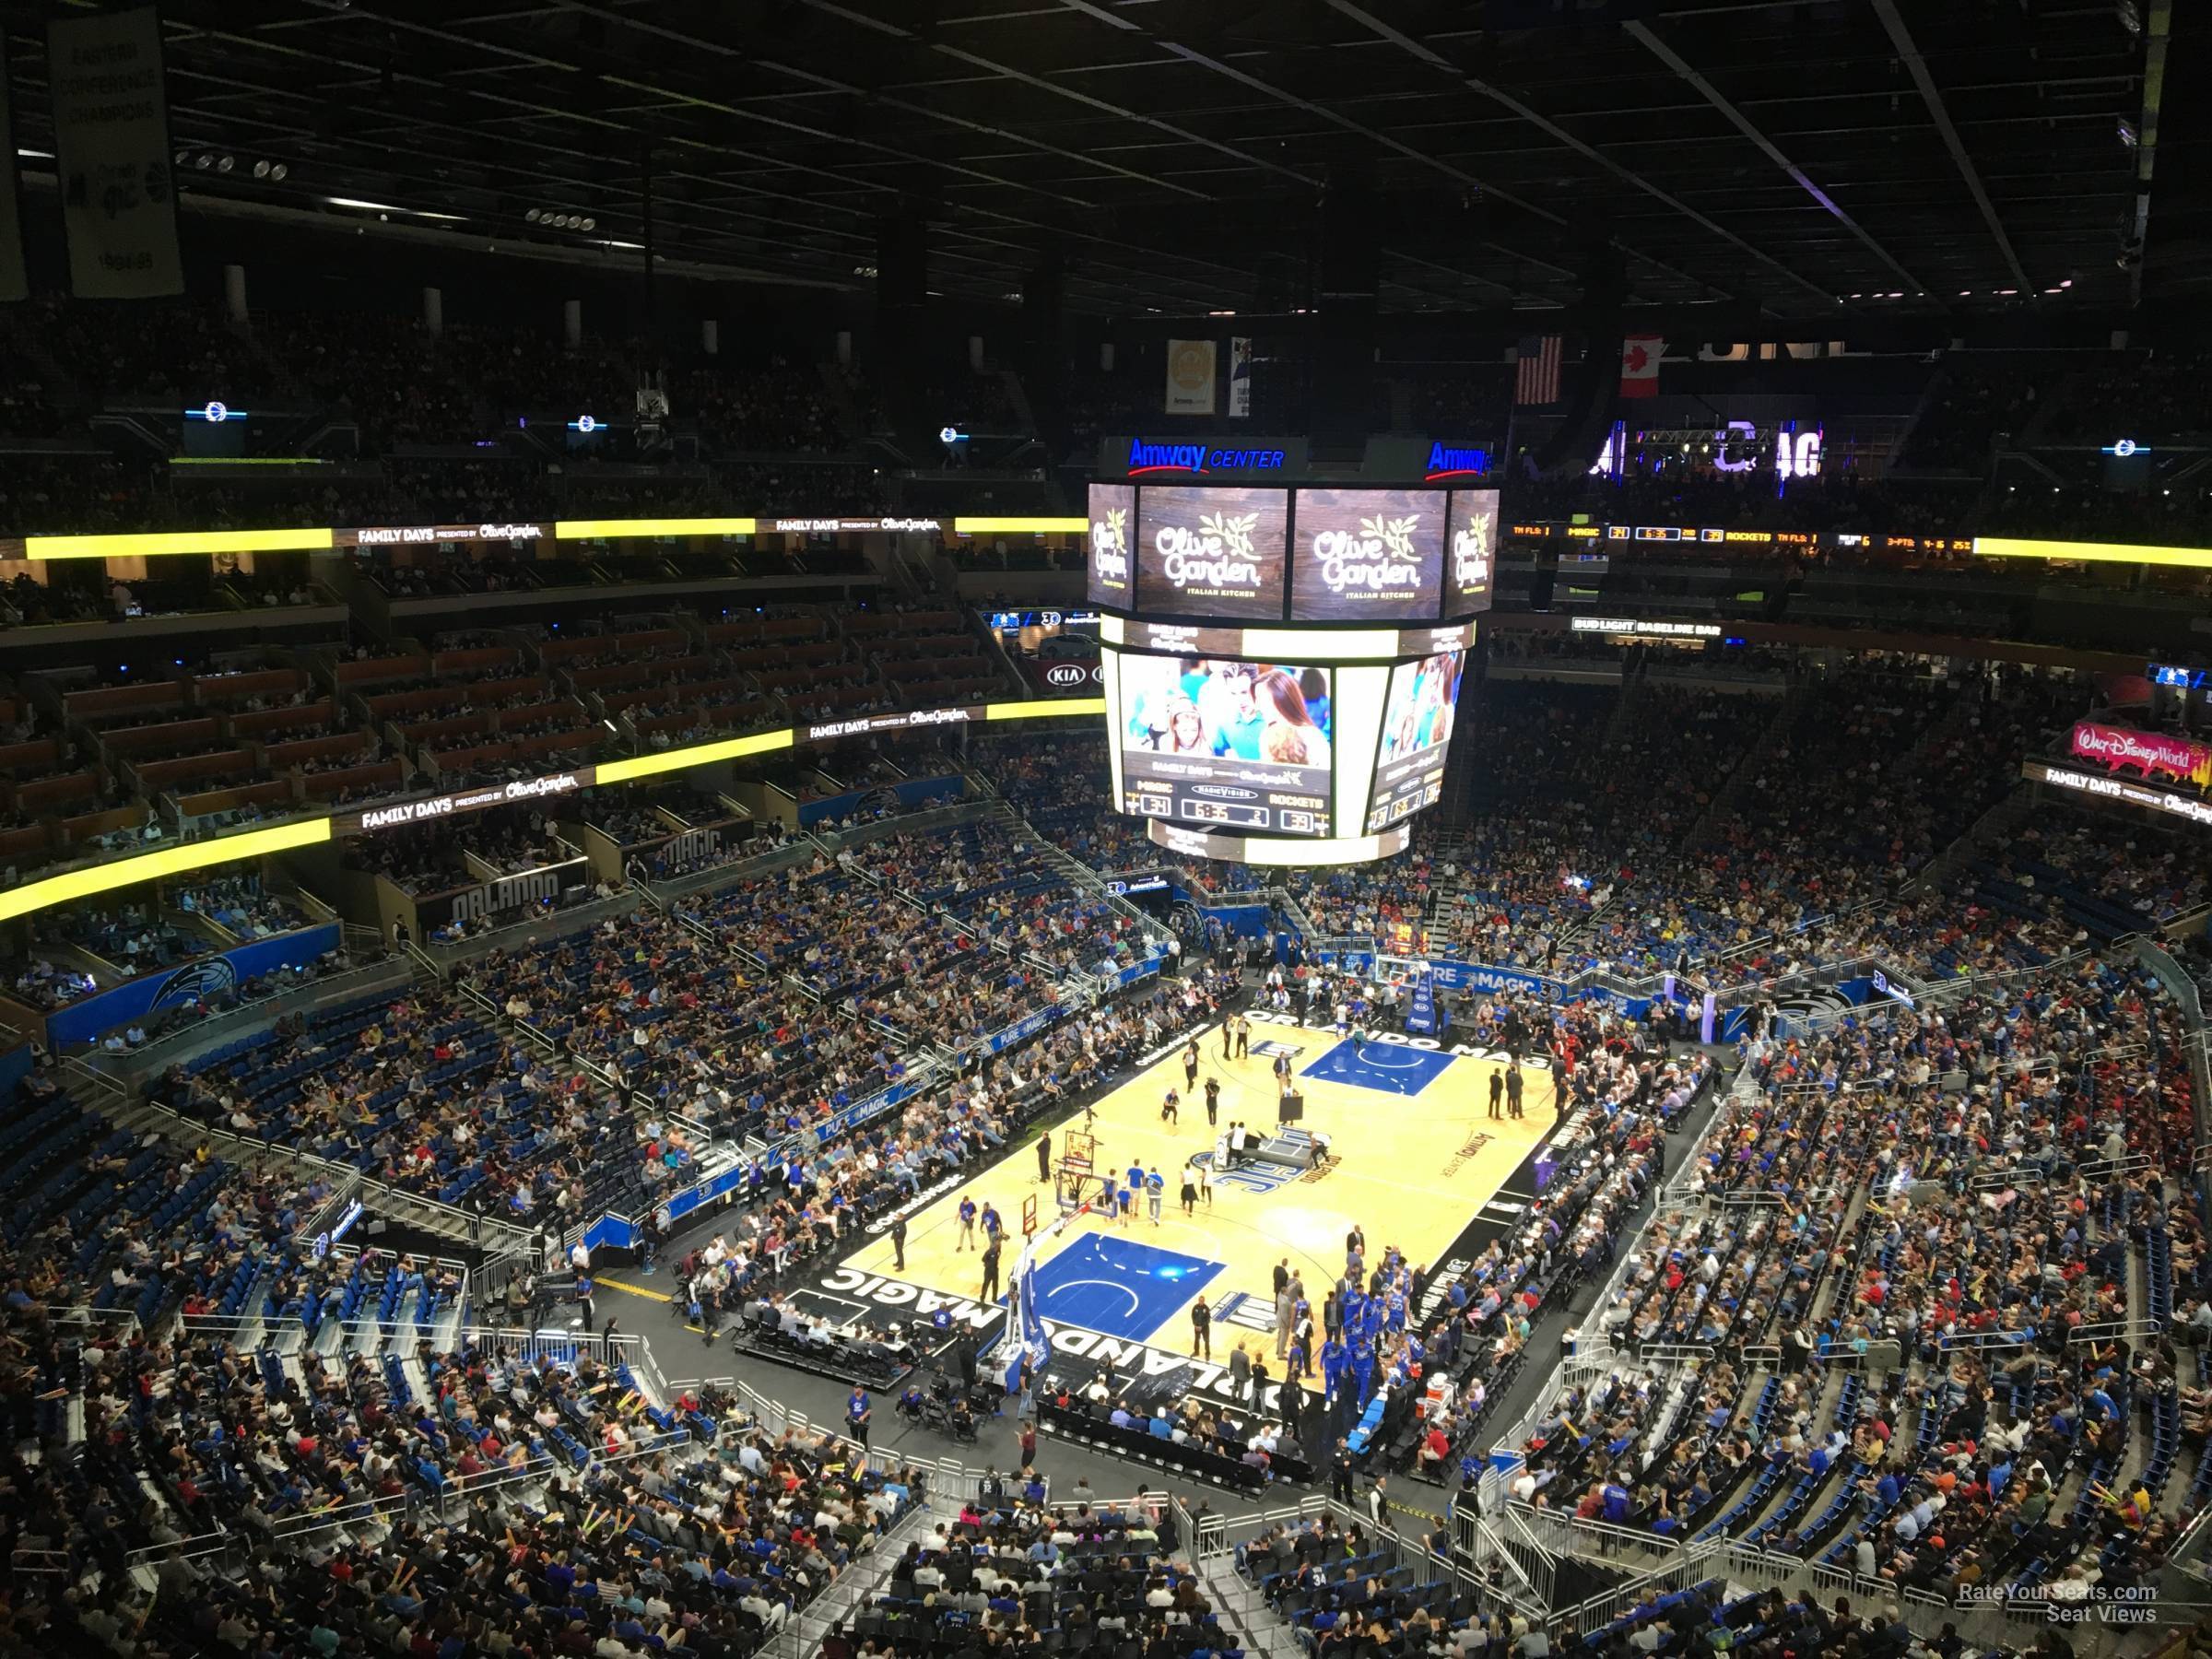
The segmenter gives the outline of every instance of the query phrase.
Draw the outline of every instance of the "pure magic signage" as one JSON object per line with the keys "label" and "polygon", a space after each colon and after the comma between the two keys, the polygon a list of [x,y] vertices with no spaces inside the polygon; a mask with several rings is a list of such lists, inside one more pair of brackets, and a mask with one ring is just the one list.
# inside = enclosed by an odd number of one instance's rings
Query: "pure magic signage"
{"label": "pure magic signage", "polygon": [[1133,486],[1093,483],[1088,491],[1088,596],[1089,603],[1125,607],[1131,603],[1136,490]]}
{"label": "pure magic signage", "polygon": [[1445,590],[1447,614],[1456,615],[1489,609],[1494,579],[1500,514],[1500,493],[1497,489],[1456,490],[1451,492],[1450,526],[1446,550]]}
{"label": "pure magic signage", "polygon": [[1432,620],[1438,614],[1445,537],[1446,499],[1441,491],[1350,489],[1300,489],[1296,496],[1292,618],[1294,621]]}
{"label": "pure magic signage", "polygon": [[1136,543],[1138,589],[1144,607],[1169,613],[1257,620],[1281,619],[1288,520],[1288,492],[1280,489],[1147,486],[1141,492]]}

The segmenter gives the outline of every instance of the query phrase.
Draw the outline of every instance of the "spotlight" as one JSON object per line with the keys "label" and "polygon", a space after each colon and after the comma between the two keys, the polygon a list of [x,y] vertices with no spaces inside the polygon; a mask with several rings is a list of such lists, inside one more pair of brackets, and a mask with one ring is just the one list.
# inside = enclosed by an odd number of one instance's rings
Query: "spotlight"
{"label": "spotlight", "polygon": [[271,172],[271,163],[265,159],[256,161],[253,166],[253,177],[257,180],[266,180]]}
{"label": "spotlight", "polygon": [[211,153],[202,152],[196,158],[194,165],[199,171],[207,171],[213,167],[215,159]]}
{"label": "spotlight", "polygon": [[232,171],[235,166],[235,159],[232,156],[226,154],[219,158],[217,163],[217,171],[227,174]]}
{"label": "spotlight", "polygon": [[581,220],[581,229],[586,231],[595,230],[596,225],[595,218],[586,217]]}
{"label": "spotlight", "polygon": [[540,209],[534,207],[527,210],[525,217],[527,222],[537,223],[542,218]]}
{"label": "spotlight", "polygon": [[182,168],[189,165],[191,161],[191,153],[187,150],[179,150],[174,154],[173,164],[177,167]]}
{"label": "spotlight", "polygon": [[274,164],[271,168],[270,178],[272,182],[282,182],[288,176],[288,166],[280,161]]}

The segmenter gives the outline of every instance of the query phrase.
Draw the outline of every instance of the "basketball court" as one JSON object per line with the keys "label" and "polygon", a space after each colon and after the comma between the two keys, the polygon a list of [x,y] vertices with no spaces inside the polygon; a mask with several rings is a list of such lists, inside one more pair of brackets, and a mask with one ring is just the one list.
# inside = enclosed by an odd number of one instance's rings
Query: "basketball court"
{"label": "basketball court", "polygon": [[[1252,1345],[1273,1317],[1272,1267],[1286,1257],[1316,1306],[1343,1269],[1347,1232],[1362,1227],[1371,1265],[1394,1244],[1415,1265],[1435,1265],[1554,1126],[1555,1092],[1548,1070],[1524,1065],[1524,1117],[1489,1119],[1488,1085],[1503,1061],[1372,1041],[1361,1045],[1328,1030],[1253,1022],[1248,1057],[1223,1061],[1218,1027],[1202,1032],[1197,1088],[1186,1089],[1180,1046],[1052,1133],[1054,1182],[1039,1182],[1035,1134],[1025,1135],[982,1174],[943,1194],[910,1219],[901,1272],[888,1239],[877,1237],[847,1261],[848,1267],[968,1299],[981,1296],[982,1230],[961,1250],[958,1212],[964,1198],[995,1208],[1007,1228],[1001,1263],[1001,1299],[1022,1247],[1025,1201],[1040,1231],[1060,1218],[1064,1189],[1099,1205],[1108,1171],[1124,1185],[1132,1161],[1165,1181],[1158,1223],[1144,1194],[1126,1216],[1085,1215],[1040,1247],[1038,1309],[1046,1319],[1183,1353],[1191,1345],[1190,1304],[1203,1295],[1217,1312],[1213,1350],[1220,1358],[1239,1337]],[[1231,1170],[1213,1170],[1217,1135],[1237,1119],[1272,1146]],[[1277,1054],[1286,1053],[1305,1104],[1303,1121],[1277,1130]],[[1212,1195],[1186,1218],[1180,1203],[1186,1162],[1202,1157],[1212,1175]],[[1204,1085],[1210,1075],[1222,1082],[1218,1127],[1207,1125]],[[1332,1155],[1320,1169],[1302,1167],[1314,1136],[1326,1136]],[[1161,1121],[1162,1096],[1171,1087],[1182,1094],[1178,1123]],[[1062,1157],[1073,1147],[1080,1167],[1063,1173]]]}

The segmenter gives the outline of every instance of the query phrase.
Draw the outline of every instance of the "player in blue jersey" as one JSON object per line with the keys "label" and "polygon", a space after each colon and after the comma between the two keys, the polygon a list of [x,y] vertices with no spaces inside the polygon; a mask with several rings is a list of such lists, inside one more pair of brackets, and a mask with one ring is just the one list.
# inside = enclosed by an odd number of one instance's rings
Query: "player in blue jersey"
{"label": "player in blue jersey", "polygon": [[1322,1371],[1326,1403],[1333,1407],[1339,1404],[1344,1396],[1350,1379],[1348,1353],[1344,1344],[1332,1335],[1324,1345],[1322,1351]]}

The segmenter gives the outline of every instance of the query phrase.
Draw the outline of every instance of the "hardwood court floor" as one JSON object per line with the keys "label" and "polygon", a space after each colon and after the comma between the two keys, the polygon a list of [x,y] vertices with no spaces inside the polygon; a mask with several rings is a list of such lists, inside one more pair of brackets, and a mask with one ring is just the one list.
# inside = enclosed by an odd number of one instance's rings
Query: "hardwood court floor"
{"label": "hardwood court floor", "polygon": [[[1364,1229],[1371,1265],[1394,1243],[1416,1265],[1434,1265],[1486,1203],[1525,1203],[1527,1192],[1500,1194],[1506,1182],[1555,1124],[1555,1095],[1548,1071],[1526,1067],[1524,1119],[1488,1119],[1488,1081],[1503,1062],[1375,1041],[1359,1053],[1331,1031],[1254,1023],[1247,1059],[1223,1061],[1218,1027],[1202,1033],[1199,1088],[1186,1091],[1180,1048],[1142,1071],[1095,1105],[1096,1169],[1124,1173],[1134,1159],[1167,1181],[1158,1224],[1141,1198],[1129,1220],[1085,1217],[1041,1250],[1040,1306],[1046,1319],[1182,1352],[1191,1347],[1190,1303],[1203,1294],[1218,1312],[1239,1291],[1253,1299],[1241,1317],[1259,1321],[1272,1306],[1272,1266],[1286,1257],[1316,1305],[1343,1266],[1346,1236],[1355,1223]],[[964,1197],[996,1207],[1008,1231],[1001,1263],[1001,1295],[1019,1256],[1022,1200],[1036,1197],[1040,1230],[1059,1216],[1053,1188],[1038,1181],[1034,1134],[1010,1146],[1005,1158],[909,1218],[904,1271],[894,1268],[892,1242],[880,1235],[847,1260],[848,1266],[963,1298],[981,1297],[981,1229],[974,1245],[959,1248],[958,1209]],[[1203,1087],[1208,1074],[1222,1079],[1218,1128],[1239,1119],[1265,1134],[1274,1133],[1276,1089],[1272,1068],[1273,1044],[1288,1045],[1306,1103],[1305,1129],[1328,1135],[1336,1162],[1317,1175],[1268,1165],[1216,1174],[1211,1201],[1185,1218],[1179,1200],[1186,1159],[1213,1152],[1217,1130],[1207,1126]],[[1259,1340],[1259,1331],[1216,1323],[1213,1351],[1221,1358],[1235,1339]],[[1159,1103],[1171,1085],[1184,1094],[1178,1124],[1162,1123]],[[1051,1132],[1056,1166],[1068,1131],[1086,1128],[1080,1115]],[[1095,1200],[1101,1185],[1094,1177],[1084,1194]]]}

